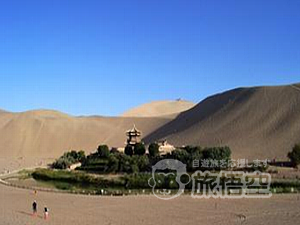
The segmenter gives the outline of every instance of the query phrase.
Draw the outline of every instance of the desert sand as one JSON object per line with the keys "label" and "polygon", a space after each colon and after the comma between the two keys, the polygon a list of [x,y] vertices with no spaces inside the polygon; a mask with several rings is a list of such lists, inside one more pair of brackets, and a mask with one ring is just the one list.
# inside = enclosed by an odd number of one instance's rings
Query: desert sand
{"label": "desert sand", "polygon": [[[31,191],[12,188],[0,185],[0,196],[1,200],[0,209],[0,218],[1,224],[6,225],[40,224],[67,225],[82,225],[101,224],[105,225],[134,224],[138,225],[142,224],[147,225],[154,224],[158,225],[169,224],[199,224],[203,225],[208,224],[251,224],[255,225],[260,224],[270,224],[274,225],[289,224],[298,224],[300,219],[299,200],[300,195],[278,195],[274,196],[270,199],[224,200],[196,200],[187,195],[168,201],[158,199],[153,196],[102,197],[65,194],[59,194],[39,192],[35,195]],[[33,200],[37,200],[39,207],[39,217],[31,217],[31,205]],[[50,210],[50,216],[48,221],[42,220],[42,208],[46,205]]]}
{"label": "desert sand", "polygon": [[93,151],[100,144],[107,144],[111,147],[124,147],[126,139],[125,132],[133,127],[134,123],[140,129],[145,136],[164,124],[170,121],[170,119],[164,118],[134,118],[102,117],[98,116],[88,117],[75,117],[54,111],[43,110],[18,113],[0,113],[0,153],[1,157],[13,157],[18,158],[39,157],[44,158],[48,157],[53,158],[57,157],[66,151],[74,149],[77,150],[84,150],[88,152]]}
{"label": "desert sand", "polygon": [[127,111],[120,116],[127,117],[175,117],[180,113],[188,110],[195,106],[195,103],[179,99],[178,100],[172,101],[155,101],[138,106]]}
{"label": "desert sand", "polygon": [[148,142],[160,139],[167,139],[169,143],[179,146],[188,144],[205,146],[228,145],[232,150],[234,158],[259,159],[286,159],[287,154],[295,144],[300,142],[300,91],[299,84],[294,85],[242,88],[232,90],[206,98],[195,107],[181,114],[171,122],[163,126],[144,139]]}
{"label": "desert sand", "polygon": [[[56,158],[64,152],[73,149],[91,152],[100,144],[106,143],[111,147],[124,147],[126,139],[125,132],[135,124],[142,133],[145,143],[166,139],[171,144],[176,146],[191,145],[211,146],[228,145],[232,150],[232,158],[261,159],[271,159],[275,158],[286,160],[286,156],[294,144],[300,142],[300,84],[293,85],[262,87],[240,88],[228,91],[208,97],[194,107],[192,103],[181,101],[166,101],[150,103],[129,111],[121,117],[84,116],[76,117],[55,111],[47,110],[39,110],[16,113],[0,111],[0,152],[1,158],[12,158],[20,161],[38,157],[42,160],[48,158]],[[191,106],[192,108],[178,114],[171,114],[173,107],[175,111],[186,109]],[[165,117],[164,112],[169,115]]]}

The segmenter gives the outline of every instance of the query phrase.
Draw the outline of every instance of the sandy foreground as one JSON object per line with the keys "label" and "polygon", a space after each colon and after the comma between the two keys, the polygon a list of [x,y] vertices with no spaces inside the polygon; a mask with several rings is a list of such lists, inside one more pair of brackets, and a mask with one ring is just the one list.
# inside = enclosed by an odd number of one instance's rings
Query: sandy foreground
{"label": "sandy foreground", "polygon": [[[189,196],[183,196],[176,199],[167,201],[158,199],[153,196],[102,197],[100,196],[89,196],[40,192],[35,195],[32,191],[7,187],[0,184],[0,221],[1,225],[48,224],[64,225],[105,224],[153,224],[157,225],[164,224],[268,224],[299,224],[300,218],[300,195],[276,195],[269,199],[213,200],[214,199],[204,200],[194,199]],[[39,207],[39,217],[31,217],[31,204],[33,200],[37,200]],[[46,204],[50,210],[50,220],[44,221],[42,217],[42,209]],[[243,214],[246,218],[243,222]]]}
{"label": "sandy foreground", "polygon": [[[216,200],[194,199],[188,195],[182,196],[175,199],[166,201],[158,199],[153,196],[138,196],[112,197],[92,196],[39,192],[35,195],[31,190],[20,189],[6,186],[0,184],[0,225],[24,225],[44,224],[67,225],[83,225],[98,224],[103,225],[134,224],[138,225],[143,224],[149,225],[174,224],[179,224],[183,225],[190,224],[271,224],[299,224],[300,218],[300,195],[293,194],[275,195],[269,199],[242,199],[238,200],[228,199]],[[17,160],[1,160],[0,168],[2,172],[7,169],[12,171],[28,165],[34,165],[42,160],[36,159],[34,162],[21,160],[23,163]],[[31,205],[34,200],[37,200],[39,207],[39,217],[31,217]],[[44,221],[42,217],[42,212],[45,205],[50,209],[50,220]]]}

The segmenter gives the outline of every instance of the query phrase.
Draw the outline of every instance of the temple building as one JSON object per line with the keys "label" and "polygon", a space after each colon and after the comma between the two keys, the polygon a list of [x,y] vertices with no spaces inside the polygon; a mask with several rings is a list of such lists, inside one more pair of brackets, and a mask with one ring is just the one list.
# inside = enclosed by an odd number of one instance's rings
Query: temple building
{"label": "temple building", "polygon": [[140,142],[141,131],[138,130],[134,124],[134,127],[126,132],[127,138],[127,144],[133,146],[137,143]]}
{"label": "temple building", "polygon": [[173,151],[176,149],[175,147],[167,142],[167,140],[163,140],[158,142],[159,147],[159,151],[161,155],[164,155]]}

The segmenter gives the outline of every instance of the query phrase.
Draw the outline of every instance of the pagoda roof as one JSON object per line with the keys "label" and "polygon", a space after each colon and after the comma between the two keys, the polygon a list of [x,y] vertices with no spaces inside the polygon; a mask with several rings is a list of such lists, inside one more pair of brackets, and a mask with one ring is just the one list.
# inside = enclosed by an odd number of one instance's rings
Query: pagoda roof
{"label": "pagoda roof", "polygon": [[141,131],[138,130],[135,125],[134,125],[132,129],[126,131],[127,134],[132,133],[137,134],[141,134]]}

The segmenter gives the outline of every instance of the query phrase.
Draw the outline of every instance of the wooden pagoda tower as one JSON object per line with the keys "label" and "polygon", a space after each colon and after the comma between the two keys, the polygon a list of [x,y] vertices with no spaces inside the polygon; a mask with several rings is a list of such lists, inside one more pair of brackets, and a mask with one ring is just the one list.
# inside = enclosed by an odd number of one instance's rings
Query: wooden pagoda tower
{"label": "wooden pagoda tower", "polygon": [[127,140],[127,145],[129,145],[134,146],[136,143],[140,142],[141,131],[138,130],[134,124],[133,128],[127,131],[126,130]]}

